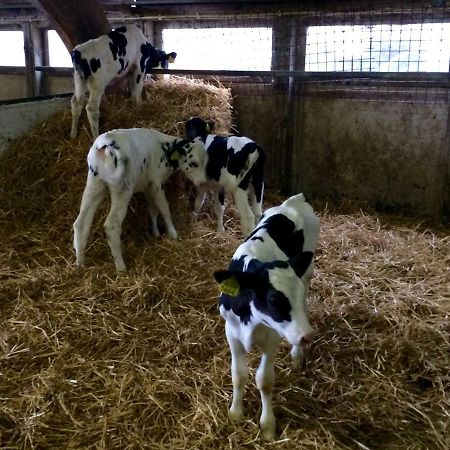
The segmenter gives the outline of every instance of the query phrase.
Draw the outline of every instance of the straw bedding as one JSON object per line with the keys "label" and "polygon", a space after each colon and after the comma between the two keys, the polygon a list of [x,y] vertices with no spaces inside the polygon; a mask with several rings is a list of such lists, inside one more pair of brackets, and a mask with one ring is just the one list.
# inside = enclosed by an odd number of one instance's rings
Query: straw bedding
{"label": "straw bedding", "polygon": [[[281,346],[277,360],[274,402],[280,440],[267,445],[258,439],[259,396],[252,379],[245,394],[245,422],[235,425],[226,418],[231,392],[228,349],[217,307],[217,291],[210,272],[225,267],[242,238],[235,209],[230,205],[226,212],[226,235],[215,234],[216,223],[207,207],[196,222],[190,212],[184,182],[174,182],[168,191],[179,240],[155,239],[149,234],[144,201],[138,196],[132,201],[123,232],[124,253],[130,270],[125,274],[116,273],[101,225],[108,205],[98,214],[86,255],[86,269],[74,267],[71,225],[77,214],[86,174],[85,158],[90,142],[85,131],[77,141],[69,141],[70,113],[67,109],[13,144],[2,160],[0,179],[0,317],[0,448],[73,449],[261,449],[449,449],[449,282],[450,244],[448,227],[426,226],[414,220],[388,216],[346,205],[332,207],[312,202],[321,217],[322,230],[310,300],[311,322],[319,329],[319,336],[308,352],[305,367],[299,371],[290,371],[287,346]],[[182,120],[193,114],[204,114],[208,109],[226,132],[231,123],[229,91],[191,81],[175,80],[176,89],[158,83],[145,91],[149,99],[138,113],[127,101],[111,97],[103,109],[100,123],[107,127],[151,126],[182,135]],[[166,116],[164,106],[172,99],[179,118]],[[267,192],[265,207],[283,200],[275,192]],[[253,376],[257,362],[257,354],[249,356]]]}

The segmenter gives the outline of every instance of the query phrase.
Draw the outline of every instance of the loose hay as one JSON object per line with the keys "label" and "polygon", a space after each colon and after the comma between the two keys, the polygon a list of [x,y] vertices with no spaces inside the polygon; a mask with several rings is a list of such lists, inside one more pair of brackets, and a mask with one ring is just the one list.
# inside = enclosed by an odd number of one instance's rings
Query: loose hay
{"label": "loose hay", "polygon": [[[227,207],[227,235],[215,234],[216,222],[206,211],[196,223],[188,210],[187,197],[175,187],[170,194],[175,226],[181,238],[178,242],[150,237],[145,210],[138,197],[132,204],[124,229],[124,253],[131,272],[117,275],[98,216],[87,253],[87,269],[81,270],[74,266],[71,225],[77,214],[86,174],[85,157],[91,141],[84,132],[76,143],[66,140],[70,126],[70,112],[54,118],[13,145],[0,167],[0,273],[1,285],[0,444],[1,448],[214,449],[449,449],[449,290],[450,240],[448,227],[427,227],[414,221],[365,212],[345,205],[332,211],[327,205],[315,204],[323,224],[310,300],[311,322],[319,328],[319,337],[308,352],[306,368],[298,372],[290,371],[287,346],[279,350],[274,403],[280,440],[270,445],[258,441],[259,396],[252,380],[245,395],[245,421],[235,426],[226,419],[231,390],[228,349],[217,307],[217,291],[210,272],[225,267],[242,238],[234,208]],[[108,127],[151,126],[181,134],[177,118],[163,118],[161,107],[153,108],[153,101],[141,108],[138,123],[132,106],[111,98],[101,116]],[[282,201],[278,195],[268,193],[265,206]],[[257,363],[257,355],[251,355],[252,374]],[[229,130],[229,115],[223,128]]]}

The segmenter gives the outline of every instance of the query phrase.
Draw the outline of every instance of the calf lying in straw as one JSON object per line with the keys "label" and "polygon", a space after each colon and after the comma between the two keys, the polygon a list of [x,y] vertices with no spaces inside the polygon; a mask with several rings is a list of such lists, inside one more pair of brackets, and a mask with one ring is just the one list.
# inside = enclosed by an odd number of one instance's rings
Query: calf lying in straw
{"label": "calf lying in straw", "polygon": [[105,230],[117,270],[126,272],[126,266],[122,255],[120,238],[122,223],[125,217],[130,199],[135,192],[143,192],[147,198],[149,214],[151,218],[153,235],[159,237],[157,222],[158,211],[162,215],[169,235],[173,240],[178,237],[171,219],[170,209],[164,191],[164,184],[173,172],[178,169],[178,163],[173,155],[185,141],[162,133],[154,129],[133,128],[112,130],[97,137],[88,154],[87,160],[89,169],[85,189],[83,193],[79,215],[73,225],[74,233],[74,244],[77,264],[83,267],[85,259],[84,253],[94,215],[102,201],[108,187],[111,195],[111,208],[104,225]]}

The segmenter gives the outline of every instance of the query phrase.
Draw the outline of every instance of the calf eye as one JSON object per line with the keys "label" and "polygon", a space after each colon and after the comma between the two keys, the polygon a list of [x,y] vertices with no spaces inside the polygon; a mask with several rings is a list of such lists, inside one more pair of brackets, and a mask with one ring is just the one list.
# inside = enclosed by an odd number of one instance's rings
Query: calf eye
{"label": "calf eye", "polygon": [[193,163],[192,161],[191,166],[197,168],[198,166],[198,164],[194,162]]}

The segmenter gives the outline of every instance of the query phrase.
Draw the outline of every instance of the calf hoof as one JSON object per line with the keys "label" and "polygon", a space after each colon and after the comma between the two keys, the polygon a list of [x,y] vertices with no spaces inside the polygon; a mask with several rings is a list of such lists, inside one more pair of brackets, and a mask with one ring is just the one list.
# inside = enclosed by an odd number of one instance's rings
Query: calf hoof
{"label": "calf hoof", "polygon": [[177,240],[177,233],[173,230],[168,230],[168,235],[170,239]]}
{"label": "calf hoof", "polygon": [[85,264],[84,259],[78,259],[77,257],[75,264],[77,267],[82,268],[86,265]]}
{"label": "calf hoof", "polygon": [[243,418],[243,413],[242,409],[236,409],[230,408],[228,412],[228,416],[232,421],[237,422],[241,421]]}
{"label": "calf hoof", "polygon": [[268,442],[276,440],[275,439],[275,431],[267,430],[261,430],[261,436],[264,441],[268,441]]}
{"label": "calf hoof", "polygon": [[275,440],[275,423],[271,424],[263,425],[260,425],[262,439],[266,441],[271,441]]}
{"label": "calf hoof", "polygon": [[119,272],[127,272],[127,268],[125,264],[116,264],[116,270]]}

